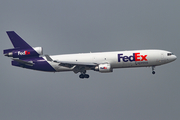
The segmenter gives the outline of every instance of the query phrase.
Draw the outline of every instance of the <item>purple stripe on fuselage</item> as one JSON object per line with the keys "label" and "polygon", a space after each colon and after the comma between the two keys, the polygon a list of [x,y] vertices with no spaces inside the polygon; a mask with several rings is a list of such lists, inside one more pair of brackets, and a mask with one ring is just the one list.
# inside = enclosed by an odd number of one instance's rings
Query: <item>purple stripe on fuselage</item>
{"label": "purple stripe on fuselage", "polygon": [[22,59],[21,60],[27,61],[31,61],[35,64],[32,66],[30,66],[22,64],[16,61],[12,61],[12,65],[14,66],[23,67],[24,68],[36,70],[50,72],[55,72],[56,70],[45,60],[41,57],[36,57],[38,58],[34,58]]}

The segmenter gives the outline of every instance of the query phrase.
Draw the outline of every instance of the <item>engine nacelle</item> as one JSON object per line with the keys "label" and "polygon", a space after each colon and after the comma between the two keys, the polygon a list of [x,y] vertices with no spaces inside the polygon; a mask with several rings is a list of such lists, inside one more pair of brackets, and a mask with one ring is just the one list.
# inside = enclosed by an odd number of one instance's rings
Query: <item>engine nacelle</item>
{"label": "engine nacelle", "polygon": [[36,56],[43,55],[43,48],[41,47],[33,47],[33,49],[21,49],[17,48],[4,50],[4,55],[8,57],[18,58],[22,58]]}
{"label": "engine nacelle", "polygon": [[113,69],[112,69],[110,64],[101,64],[95,67],[95,71],[98,71],[102,73],[113,72]]}

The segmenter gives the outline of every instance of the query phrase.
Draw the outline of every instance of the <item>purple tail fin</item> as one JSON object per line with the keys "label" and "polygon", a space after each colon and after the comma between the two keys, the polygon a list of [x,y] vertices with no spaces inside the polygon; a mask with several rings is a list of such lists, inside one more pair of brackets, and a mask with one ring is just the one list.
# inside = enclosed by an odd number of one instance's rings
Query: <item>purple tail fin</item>
{"label": "purple tail fin", "polygon": [[7,31],[7,33],[14,47],[13,49],[6,49],[3,51],[5,56],[9,57],[18,58],[22,58],[35,57],[39,57],[39,55],[42,55],[42,47],[36,47],[34,48],[32,47],[27,43],[18,35],[13,31]]}
{"label": "purple tail fin", "polygon": [[15,49],[16,48],[24,48],[28,49],[31,48],[32,50],[32,47],[27,43],[19,36],[13,31],[7,31],[7,33]]}

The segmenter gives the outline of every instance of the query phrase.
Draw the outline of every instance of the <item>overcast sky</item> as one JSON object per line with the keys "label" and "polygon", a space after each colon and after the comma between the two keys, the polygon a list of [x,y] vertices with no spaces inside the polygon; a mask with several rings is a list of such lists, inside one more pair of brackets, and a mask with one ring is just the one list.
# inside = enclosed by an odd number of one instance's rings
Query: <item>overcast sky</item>
{"label": "overcast sky", "polygon": [[[88,71],[91,77],[87,80],[80,80],[78,76],[72,72],[50,73],[29,70],[11,66],[11,60],[1,53],[0,62],[1,69],[0,74],[0,119],[3,120],[176,120],[180,119],[180,63],[179,59],[171,63],[162,66],[156,67],[156,75],[151,75],[151,68],[139,68],[117,69],[112,73],[105,74],[92,71]],[[144,49],[161,49],[171,51],[178,57],[180,56],[180,0],[85,0],[45,0],[41,1],[33,0],[0,0],[0,50],[11,48],[13,47],[6,33],[8,30],[17,32],[21,37],[34,47],[41,46],[44,50],[44,54],[60,54],[108,51]]]}

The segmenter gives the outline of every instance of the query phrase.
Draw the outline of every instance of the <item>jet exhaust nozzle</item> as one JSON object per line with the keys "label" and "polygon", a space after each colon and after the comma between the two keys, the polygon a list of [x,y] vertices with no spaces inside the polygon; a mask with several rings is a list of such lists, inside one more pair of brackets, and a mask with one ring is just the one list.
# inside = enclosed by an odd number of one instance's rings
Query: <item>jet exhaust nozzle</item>
{"label": "jet exhaust nozzle", "polygon": [[7,53],[5,53],[4,56],[11,57],[13,56],[13,53],[11,52]]}

